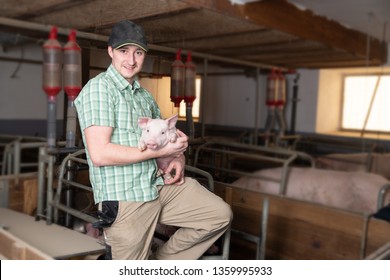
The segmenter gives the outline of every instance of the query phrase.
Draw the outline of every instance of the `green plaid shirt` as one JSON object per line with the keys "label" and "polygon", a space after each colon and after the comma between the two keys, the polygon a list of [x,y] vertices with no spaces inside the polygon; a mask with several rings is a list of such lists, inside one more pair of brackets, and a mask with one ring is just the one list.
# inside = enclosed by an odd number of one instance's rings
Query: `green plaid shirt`
{"label": "green plaid shirt", "polygon": [[[153,118],[162,118],[157,104],[151,94],[146,90],[141,87],[138,81],[134,81],[132,85],[119,74],[111,64],[106,72],[100,74],[88,82],[75,100],[75,105],[77,110],[84,143],[86,147],[84,129],[93,125],[113,127],[113,133],[111,139],[112,143],[130,146],[137,147],[141,132],[138,126],[138,118],[142,116]],[[157,185],[162,185],[163,181],[161,177],[156,177],[157,165],[154,159],[124,166],[107,166],[97,167],[92,164],[87,148],[86,153],[89,166],[90,179],[93,189],[95,203],[108,200],[127,201],[148,201],[156,199],[158,195]]]}

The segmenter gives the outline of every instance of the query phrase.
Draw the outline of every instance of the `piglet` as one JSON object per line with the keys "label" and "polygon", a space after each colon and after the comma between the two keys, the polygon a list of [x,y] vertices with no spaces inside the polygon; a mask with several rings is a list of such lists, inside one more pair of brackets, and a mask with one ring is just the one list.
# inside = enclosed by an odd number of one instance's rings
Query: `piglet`
{"label": "piglet", "polygon": [[[138,144],[139,151],[143,151],[148,148],[149,149],[156,150],[160,149],[166,145],[170,142],[174,143],[177,139],[176,129],[175,125],[176,125],[178,119],[178,115],[176,114],[164,120],[162,119],[152,119],[148,117],[140,117],[138,120],[138,124],[142,131],[141,137]],[[172,157],[167,157],[165,158],[157,158],[157,164],[159,168],[159,172],[158,175],[164,174],[164,180],[171,179],[171,174],[165,174],[166,169],[168,168],[169,164],[173,159]]]}

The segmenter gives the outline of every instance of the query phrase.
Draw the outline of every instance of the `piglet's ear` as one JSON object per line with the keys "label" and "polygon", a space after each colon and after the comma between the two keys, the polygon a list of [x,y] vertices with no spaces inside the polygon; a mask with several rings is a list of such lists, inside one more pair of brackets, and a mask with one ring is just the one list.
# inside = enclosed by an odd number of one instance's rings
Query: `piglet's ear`
{"label": "piglet's ear", "polygon": [[166,121],[168,124],[168,128],[170,129],[174,128],[177,122],[178,118],[178,114],[171,116],[170,118],[166,119]]}
{"label": "piglet's ear", "polygon": [[140,117],[138,120],[138,124],[141,129],[145,128],[148,123],[151,119],[152,118],[146,117]]}

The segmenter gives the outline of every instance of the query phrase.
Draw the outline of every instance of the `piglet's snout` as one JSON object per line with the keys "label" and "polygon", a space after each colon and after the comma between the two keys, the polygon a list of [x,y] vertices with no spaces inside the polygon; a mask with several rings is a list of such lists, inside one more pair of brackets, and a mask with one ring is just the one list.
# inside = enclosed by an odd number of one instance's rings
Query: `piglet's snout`
{"label": "piglet's snout", "polygon": [[148,141],[146,144],[147,148],[150,149],[154,150],[158,148],[158,144],[154,141]]}

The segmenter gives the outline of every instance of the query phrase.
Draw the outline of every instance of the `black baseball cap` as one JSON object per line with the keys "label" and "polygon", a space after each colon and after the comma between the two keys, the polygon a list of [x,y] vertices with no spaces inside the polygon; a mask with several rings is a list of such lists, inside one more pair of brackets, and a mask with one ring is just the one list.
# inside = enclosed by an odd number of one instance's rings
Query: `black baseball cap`
{"label": "black baseball cap", "polygon": [[142,27],[128,20],[123,20],[114,25],[111,32],[110,36],[108,40],[108,45],[115,49],[120,48],[126,45],[134,45],[139,47],[147,52],[148,50],[147,42],[144,30]]}

